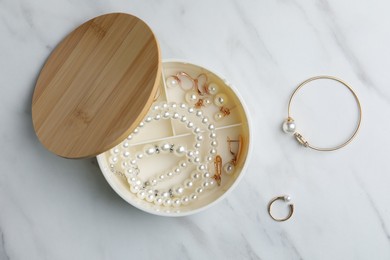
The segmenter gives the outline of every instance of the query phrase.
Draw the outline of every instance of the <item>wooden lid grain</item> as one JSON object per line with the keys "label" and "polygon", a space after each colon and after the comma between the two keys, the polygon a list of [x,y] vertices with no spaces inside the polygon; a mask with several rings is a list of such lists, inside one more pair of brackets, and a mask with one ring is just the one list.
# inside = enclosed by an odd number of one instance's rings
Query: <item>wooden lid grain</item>
{"label": "wooden lid grain", "polygon": [[155,36],[148,26],[138,18],[124,13],[113,13],[97,17],[86,22],[69,34],[56,48],[49,57],[38,78],[33,96],[32,107],[32,117],[35,131],[39,139],[47,149],[60,156],[68,158],[82,158],[95,156],[115,146],[128,136],[145,116],[149,109],[158,90],[161,77],[161,57],[159,47]]}

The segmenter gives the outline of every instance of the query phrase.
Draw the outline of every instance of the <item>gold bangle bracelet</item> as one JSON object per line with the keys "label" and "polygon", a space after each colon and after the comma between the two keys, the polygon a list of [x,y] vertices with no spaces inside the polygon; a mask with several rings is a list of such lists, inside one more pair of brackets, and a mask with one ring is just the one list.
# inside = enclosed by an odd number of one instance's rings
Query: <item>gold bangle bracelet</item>
{"label": "gold bangle bracelet", "polygon": [[[362,115],[362,110],[361,105],[359,99],[357,95],[350,85],[342,80],[332,76],[320,75],[322,76],[316,76],[308,79],[303,82],[295,89],[290,98],[288,104],[288,115],[287,119],[283,122],[283,132],[294,135],[295,139],[302,145],[311,149],[319,151],[332,151],[337,150],[345,146],[351,142],[356,136],[359,130],[361,125]],[[353,95],[358,105],[359,117],[357,125],[351,137],[343,143],[334,147],[328,148],[322,148],[315,146],[311,145],[301,134],[296,131],[296,127],[294,119],[291,116],[291,107],[292,101],[296,94],[303,86],[312,81],[318,80],[321,79],[327,79],[336,81],[340,83],[346,87]]]}

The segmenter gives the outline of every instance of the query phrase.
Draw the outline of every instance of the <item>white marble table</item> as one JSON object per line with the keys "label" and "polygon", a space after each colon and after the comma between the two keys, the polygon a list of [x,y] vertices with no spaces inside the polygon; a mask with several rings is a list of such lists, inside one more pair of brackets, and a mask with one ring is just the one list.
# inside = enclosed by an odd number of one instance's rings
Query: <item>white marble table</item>
{"label": "white marble table", "polygon": [[[2,0],[0,4],[0,111],[1,119],[0,134],[2,141],[0,172],[0,259],[344,259],[390,259],[390,87],[390,3],[386,1],[285,0],[271,1],[120,1],[108,0],[88,1]],[[225,75],[239,90],[250,110],[254,129],[254,149],[245,178],[228,198],[211,209],[190,217],[166,218],[146,214],[127,204],[109,187],[99,170],[95,159],[83,160],[66,160],[53,155],[42,147],[35,136],[31,121],[31,98],[36,78],[45,60],[58,42],[79,24],[95,16],[114,11],[127,12],[142,18],[153,28],[160,41],[163,57],[183,59],[211,68]],[[317,74],[331,74],[342,78],[351,84],[358,93],[363,105],[363,124],[357,139],[341,151],[321,153],[305,149],[282,133],[280,126],[285,116],[288,98],[295,86],[304,79]],[[325,144],[338,141],[350,133],[356,120],[356,107],[351,97],[340,87],[318,88],[318,93],[313,86],[304,92],[294,108],[301,127],[317,141]],[[293,218],[285,223],[273,222],[266,213],[266,205],[271,198],[281,194],[291,194],[296,208]]]}

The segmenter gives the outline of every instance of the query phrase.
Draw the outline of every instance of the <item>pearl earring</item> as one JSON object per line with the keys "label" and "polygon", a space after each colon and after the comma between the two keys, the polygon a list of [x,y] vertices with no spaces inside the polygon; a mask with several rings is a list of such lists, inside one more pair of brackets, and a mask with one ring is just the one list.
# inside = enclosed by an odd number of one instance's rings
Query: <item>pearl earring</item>
{"label": "pearl earring", "polygon": [[[239,135],[237,140],[232,140],[228,137],[227,136],[227,141],[229,149],[230,154],[233,155],[233,159],[226,163],[223,168],[225,173],[228,175],[232,175],[234,173],[235,169],[235,167],[238,163],[242,151],[243,139],[241,135]],[[231,143],[234,143],[232,142],[237,142],[238,144],[237,152],[236,153],[232,151]]]}
{"label": "pearl earring", "polygon": [[214,98],[214,104],[219,107],[221,107],[227,104],[228,99],[227,95],[223,93],[218,93],[220,94],[216,94]]}
{"label": "pearl earring", "polygon": [[[283,123],[282,128],[284,132],[288,134],[293,135],[298,142],[305,147],[311,148],[311,149],[319,151],[333,151],[342,148],[348,144],[354,139],[357,134],[361,124],[362,110],[361,105],[359,99],[357,95],[351,87],[347,83],[342,80],[332,76],[317,76],[308,79],[301,83],[294,91],[289,100],[288,105],[288,115],[287,119]],[[296,131],[296,126],[295,122],[291,116],[290,110],[293,98],[296,94],[303,86],[312,81],[318,80],[320,79],[332,80],[342,84],[344,86],[352,93],[358,106],[359,116],[358,120],[357,125],[351,137],[343,143],[339,145],[329,148],[322,148],[311,145],[301,134]]]}
{"label": "pearl earring", "polygon": [[226,107],[222,106],[222,108],[221,106],[219,112],[215,113],[214,116],[215,121],[219,121],[223,118],[229,115],[230,115],[230,109]]}

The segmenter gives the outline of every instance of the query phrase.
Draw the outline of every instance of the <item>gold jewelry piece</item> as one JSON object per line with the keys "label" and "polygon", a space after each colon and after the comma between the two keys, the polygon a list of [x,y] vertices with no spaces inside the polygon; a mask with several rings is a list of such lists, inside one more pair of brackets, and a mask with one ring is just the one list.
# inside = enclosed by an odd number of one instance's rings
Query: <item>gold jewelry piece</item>
{"label": "gold jewelry piece", "polygon": [[[228,137],[227,138],[228,148],[231,155],[233,155],[233,158],[228,162],[224,165],[224,172],[229,175],[233,174],[236,165],[237,165],[242,151],[243,139],[241,135],[239,135],[237,140],[233,140]],[[231,145],[232,142],[237,142],[238,144],[237,152],[233,152]]]}
{"label": "gold jewelry piece", "polygon": [[284,218],[276,218],[272,215],[271,210],[272,205],[275,201],[280,200],[287,202],[291,201],[291,197],[287,195],[283,196],[279,196],[274,198],[269,202],[268,207],[268,213],[272,219],[276,221],[281,222],[285,221],[291,218],[294,212],[294,205],[291,203],[288,204],[289,208],[289,212],[287,216]]}
{"label": "gold jewelry piece", "polygon": [[[311,149],[319,151],[332,151],[337,150],[345,146],[351,142],[355,137],[361,125],[362,113],[361,105],[357,95],[351,87],[347,83],[342,80],[332,76],[317,76],[308,79],[301,83],[294,91],[289,100],[288,105],[288,115],[287,119],[283,122],[283,131],[286,133],[294,135],[294,136],[299,143],[305,147],[311,148]],[[357,125],[352,135],[348,140],[341,144],[337,146],[329,148],[322,148],[311,145],[301,134],[296,131],[296,125],[294,120],[291,116],[291,104],[294,97],[297,92],[305,85],[310,82],[316,80],[320,79],[327,79],[336,81],[348,88],[348,89],[353,95],[357,103],[359,112],[359,117]]]}
{"label": "gold jewelry piece", "polygon": [[216,181],[219,187],[221,184],[222,167],[222,159],[220,155],[217,155],[215,158],[214,164],[215,166],[215,173],[213,177]]}

